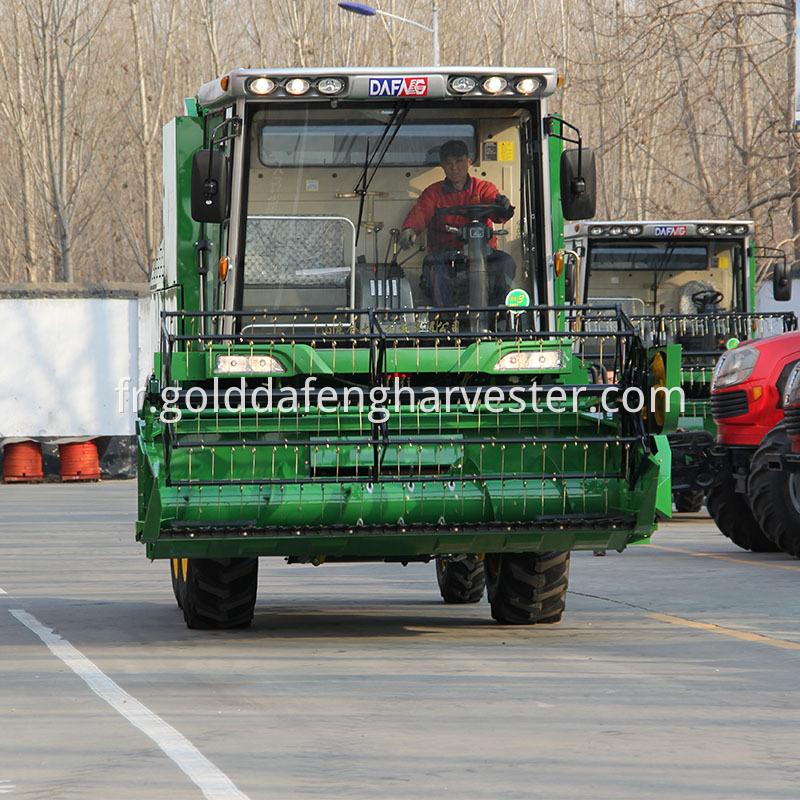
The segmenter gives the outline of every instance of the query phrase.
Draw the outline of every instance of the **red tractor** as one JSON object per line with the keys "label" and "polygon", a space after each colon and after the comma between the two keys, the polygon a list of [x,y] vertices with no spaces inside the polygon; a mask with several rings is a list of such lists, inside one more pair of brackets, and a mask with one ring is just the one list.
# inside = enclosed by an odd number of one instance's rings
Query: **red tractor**
{"label": "red tractor", "polygon": [[[782,459],[792,451],[784,415],[784,394],[794,368],[800,361],[800,332],[795,330],[773,337],[744,343],[726,352],[717,363],[712,381],[711,405],[718,432],[720,469],[716,474],[707,499],[707,507],[721,532],[742,548],[754,551],[782,551],[800,557],[800,471],[794,472]],[[800,392],[793,427],[800,453]],[[800,390],[800,380],[793,380],[791,387]]]}

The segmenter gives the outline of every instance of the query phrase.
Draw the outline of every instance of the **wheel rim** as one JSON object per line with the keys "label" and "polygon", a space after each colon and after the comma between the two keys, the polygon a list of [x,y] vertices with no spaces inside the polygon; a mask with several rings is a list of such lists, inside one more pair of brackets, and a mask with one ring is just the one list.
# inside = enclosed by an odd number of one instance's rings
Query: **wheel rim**
{"label": "wheel rim", "polygon": [[794,508],[797,513],[800,514],[800,474],[792,473],[789,479],[789,493]]}

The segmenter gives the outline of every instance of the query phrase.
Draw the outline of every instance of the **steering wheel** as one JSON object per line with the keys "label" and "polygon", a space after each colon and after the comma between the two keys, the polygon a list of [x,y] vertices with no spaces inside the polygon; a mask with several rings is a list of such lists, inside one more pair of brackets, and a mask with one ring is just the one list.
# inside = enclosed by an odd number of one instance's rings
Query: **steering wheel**
{"label": "steering wheel", "polygon": [[440,208],[436,208],[436,214],[447,215],[456,215],[481,220],[496,212],[503,211],[502,207],[494,203],[483,203],[479,204],[466,204]]}
{"label": "steering wheel", "polygon": [[704,289],[691,294],[691,300],[698,309],[701,309],[706,306],[716,306],[720,304],[723,299],[723,294],[719,291],[711,289]]}

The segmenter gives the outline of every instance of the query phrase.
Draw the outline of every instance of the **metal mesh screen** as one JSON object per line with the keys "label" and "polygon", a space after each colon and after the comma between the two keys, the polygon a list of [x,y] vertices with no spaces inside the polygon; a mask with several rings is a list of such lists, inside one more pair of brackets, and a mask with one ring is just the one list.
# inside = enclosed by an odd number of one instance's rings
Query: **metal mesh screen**
{"label": "metal mesh screen", "polygon": [[349,271],[344,262],[344,233],[342,223],[336,220],[292,218],[266,219],[252,217],[248,219],[245,249],[245,284],[271,286],[314,286],[323,287],[344,285]]}

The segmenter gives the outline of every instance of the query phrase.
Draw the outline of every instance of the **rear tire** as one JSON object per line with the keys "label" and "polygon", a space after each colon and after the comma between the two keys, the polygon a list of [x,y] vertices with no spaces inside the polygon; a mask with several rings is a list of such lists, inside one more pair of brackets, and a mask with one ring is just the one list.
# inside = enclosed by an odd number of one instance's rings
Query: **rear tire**
{"label": "rear tire", "polygon": [[436,557],[436,573],[439,589],[444,602],[455,604],[465,604],[479,602],[483,596],[486,584],[485,571],[483,559],[476,556],[462,555],[460,556]]}
{"label": "rear tire", "polygon": [[570,552],[551,552],[547,553],[516,553],[486,554],[486,581],[492,617],[500,624],[549,624],[559,622],[565,609],[570,557]]}
{"label": "rear tire", "polygon": [[703,490],[693,490],[683,490],[674,492],[673,497],[673,501],[678,512],[683,513],[692,513],[699,512],[702,507],[705,495]]}
{"label": "rear tire", "polygon": [[706,503],[709,512],[721,532],[739,547],[756,552],[774,552],[778,549],[772,541],[766,537],[752,513],[747,498],[734,490],[735,483],[732,472],[727,469],[717,473],[708,494]]}
{"label": "rear tire", "polygon": [[791,449],[785,424],[780,424],[767,434],[753,457],[748,487],[749,498],[753,513],[765,534],[780,551],[800,558],[800,474],[783,470],[775,471],[768,469],[767,462],[771,456],[790,453]]}
{"label": "rear tire", "polygon": [[252,622],[257,590],[258,558],[229,558],[225,559],[188,559],[185,588],[181,596],[184,615],[187,626],[194,629],[223,629],[245,627]]}

